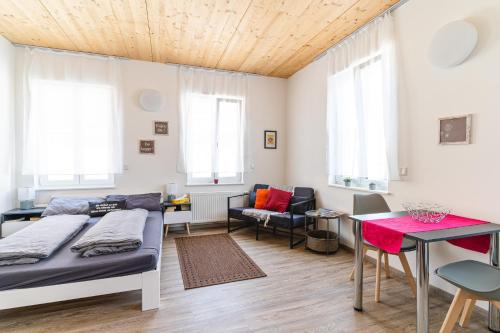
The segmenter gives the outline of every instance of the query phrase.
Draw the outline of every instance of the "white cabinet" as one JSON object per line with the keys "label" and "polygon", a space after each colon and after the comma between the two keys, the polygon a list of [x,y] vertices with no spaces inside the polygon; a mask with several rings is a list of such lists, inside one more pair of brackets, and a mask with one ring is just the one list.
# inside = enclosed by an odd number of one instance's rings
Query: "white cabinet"
{"label": "white cabinet", "polygon": [[188,223],[192,222],[192,212],[190,211],[176,211],[172,212],[165,212],[164,215],[164,224]]}
{"label": "white cabinet", "polygon": [[165,208],[171,207],[175,207],[176,211],[165,211],[164,214],[164,237],[166,237],[168,233],[169,225],[174,224],[185,224],[188,234],[190,234],[189,224],[192,222],[192,210],[182,210],[182,207],[190,206],[188,207],[191,208],[190,204],[186,205],[175,205],[165,204]]}

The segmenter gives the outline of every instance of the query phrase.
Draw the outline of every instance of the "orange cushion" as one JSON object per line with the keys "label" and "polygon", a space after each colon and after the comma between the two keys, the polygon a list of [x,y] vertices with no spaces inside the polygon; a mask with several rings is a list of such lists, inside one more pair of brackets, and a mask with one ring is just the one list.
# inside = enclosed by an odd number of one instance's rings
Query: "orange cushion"
{"label": "orange cushion", "polygon": [[269,190],[270,189],[257,189],[256,192],[256,197],[255,204],[254,208],[259,209],[263,209],[266,202]]}

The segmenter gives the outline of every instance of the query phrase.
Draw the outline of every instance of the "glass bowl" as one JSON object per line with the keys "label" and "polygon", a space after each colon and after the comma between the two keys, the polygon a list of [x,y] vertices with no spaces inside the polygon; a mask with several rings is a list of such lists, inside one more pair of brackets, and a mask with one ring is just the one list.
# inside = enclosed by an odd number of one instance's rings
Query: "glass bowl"
{"label": "glass bowl", "polygon": [[450,213],[450,209],[447,208],[435,203],[423,202],[406,202],[402,204],[402,205],[411,217],[415,220],[419,222],[426,223],[439,223]]}

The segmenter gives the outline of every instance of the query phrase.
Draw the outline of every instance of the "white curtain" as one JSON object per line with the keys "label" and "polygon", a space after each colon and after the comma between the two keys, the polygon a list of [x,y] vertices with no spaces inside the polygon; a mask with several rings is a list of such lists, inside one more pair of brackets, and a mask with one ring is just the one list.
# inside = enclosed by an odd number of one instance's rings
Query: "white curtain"
{"label": "white curtain", "polygon": [[[177,168],[180,173],[243,173],[245,168],[246,135],[247,119],[246,115],[247,91],[247,74],[224,72],[183,66],[179,66],[179,117],[180,121],[179,130],[179,155]],[[203,131],[213,131],[213,137],[225,135],[234,137],[234,133],[229,133],[228,130],[240,133],[238,141],[233,147],[224,151],[229,152],[235,157],[228,163],[211,163],[208,151],[215,151],[216,140],[200,143],[200,128],[192,121],[196,119],[206,119]],[[215,133],[216,127],[222,124],[210,115],[215,112],[215,108],[219,108],[228,114],[232,114],[238,107],[241,111],[238,117],[227,116],[223,121],[228,123],[225,133],[218,130],[218,134]],[[199,170],[200,163],[195,162],[196,157],[200,162],[202,158],[207,161],[204,165],[203,170]],[[227,98],[227,100],[221,100],[219,106],[213,101],[218,98],[222,99]],[[206,153],[204,157],[199,155]]]}
{"label": "white curtain", "polygon": [[123,141],[121,79],[120,64],[118,59],[111,57],[90,56],[36,49],[25,47],[24,52],[22,81],[23,127],[23,150],[22,173],[30,175],[58,175],[113,174],[122,173],[123,163]]}
{"label": "white curtain", "polygon": [[328,52],[328,90],[327,97],[328,169],[331,183],[333,178],[345,176],[374,179],[399,180],[398,151],[398,112],[396,60],[396,51],[393,21],[391,14],[386,14],[346,40]]}

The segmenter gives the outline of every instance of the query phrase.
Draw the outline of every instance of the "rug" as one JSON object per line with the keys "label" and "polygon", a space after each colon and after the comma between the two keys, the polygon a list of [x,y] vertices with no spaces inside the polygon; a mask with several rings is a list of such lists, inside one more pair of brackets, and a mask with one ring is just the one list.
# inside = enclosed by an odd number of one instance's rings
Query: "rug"
{"label": "rug", "polygon": [[228,234],[213,234],[200,236],[180,237],[175,239],[181,271],[185,289],[189,289],[257,278],[267,276]]}

